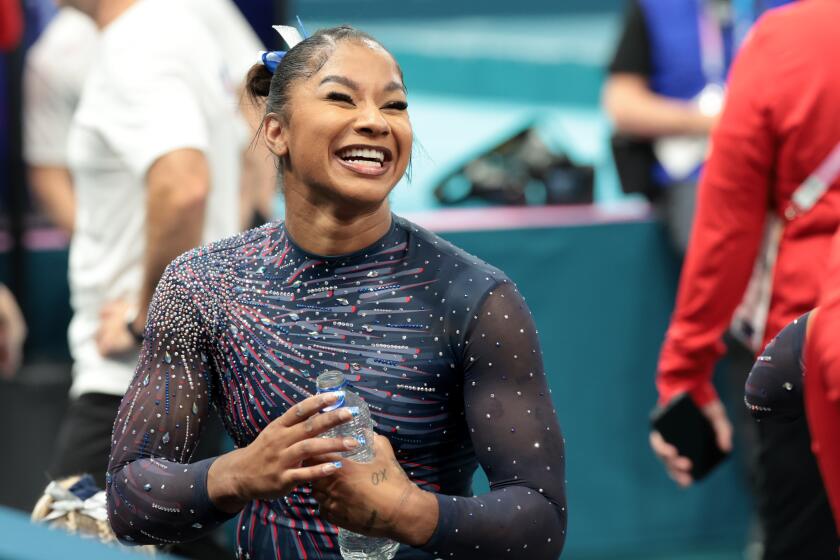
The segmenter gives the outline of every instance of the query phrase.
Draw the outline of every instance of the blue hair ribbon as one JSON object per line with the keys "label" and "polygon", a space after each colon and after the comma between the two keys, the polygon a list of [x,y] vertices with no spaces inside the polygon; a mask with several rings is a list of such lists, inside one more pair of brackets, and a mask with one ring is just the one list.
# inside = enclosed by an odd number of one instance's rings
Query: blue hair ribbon
{"label": "blue hair ribbon", "polygon": [[261,54],[261,61],[272,74],[275,73],[280,63],[286,54],[287,51],[263,51]]}

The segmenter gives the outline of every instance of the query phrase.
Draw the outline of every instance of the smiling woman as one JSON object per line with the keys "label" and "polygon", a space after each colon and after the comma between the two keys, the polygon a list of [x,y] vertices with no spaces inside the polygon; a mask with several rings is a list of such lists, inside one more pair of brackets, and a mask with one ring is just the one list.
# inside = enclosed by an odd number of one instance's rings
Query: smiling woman
{"label": "smiling woman", "polygon": [[[237,556],[245,558],[339,558],[335,524],[366,535],[387,537],[402,543],[397,558],[518,558],[525,549],[532,558],[558,558],[565,539],[564,443],[548,391],[535,326],[524,300],[504,273],[391,213],[386,199],[409,165],[412,137],[402,73],[394,58],[372,38],[348,26],[320,31],[289,50],[273,72],[260,64],[248,76],[252,95],[267,98],[262,137],[281,165],[287,219],[185,254],[172,263],[158,286],[134,380],[123,401],[115,428],[108,480],[109,516],[117,536],[128,542],[160,543],[193,539],[237,513]],[[317,437],[349,416],[347,409],[318,412],[332,402],[314,394],[319,373],[339,369],[368,404],[377,429],[373,463],[336,462],[333,453],[353,448],[357,442]],[[238,449],[214,459],[188,464],[210,407],[219,411]],[[491,492],[472,497],[471,478],[479,464],[488,475]]]}
{"label": "smiling woman", "polygon": [[[249,76],[252,98],[266,97],[267,116],[263,122],[265,141],[281,163],[287,210],[287,222],[295,235],[296,220],[290,214],[300,210],[307,216],[327,204],[372,214],[363,226],[371,222],[387,226],[390,220],[388,206],[383,201],[405,172],[411,156],[412,136],[402,72],[393,57],[371,37],[350,27],[341,27],[319,32],[288,51],[273,74],[263,65],[254,66]],[[369,232],[369,242],[377,239],[384,231],[381,227]],[[337,253],[348,252],[344,247],[320,247]]]}

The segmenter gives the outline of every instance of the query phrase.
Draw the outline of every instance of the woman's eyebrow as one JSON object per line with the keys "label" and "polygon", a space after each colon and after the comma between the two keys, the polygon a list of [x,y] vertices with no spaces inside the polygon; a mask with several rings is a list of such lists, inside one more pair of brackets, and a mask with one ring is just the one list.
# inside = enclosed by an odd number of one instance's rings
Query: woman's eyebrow
{"label": "woman's eyebrow", "polygon": [[388,92],[397,90],[401,91],[406,92],[404,85],[396,82],[392,81],[385,87],[385,91]]}
{"label": "woman's eyebrow", "polygon": [[350,89],[355,91],[359,91],[359,87],[357,83],[350,79],[342,76],[336,75],[329,75],[323,78],[319,84],[319,86],[329,82],[335,82],[344,85]]}
{"label": "woman's eyebrow", "polygon": [[[338,75],[328,75],[321,80],[318,86],[331,82],[339,83],[354,91],[358,91],[360,88],[356,82],[346,77]],[[405,92],[406,91],[404,85],[395,81],[391,81],[385,86],[384,91],[388,92],[397,90]]]}

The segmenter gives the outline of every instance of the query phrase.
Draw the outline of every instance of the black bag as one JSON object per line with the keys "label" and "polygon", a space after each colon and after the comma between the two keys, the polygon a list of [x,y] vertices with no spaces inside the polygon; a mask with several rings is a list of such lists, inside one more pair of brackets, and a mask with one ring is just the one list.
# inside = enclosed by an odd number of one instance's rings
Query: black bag
{"label": "black bag", "polygon": [[626,194],[642,194],[652,201],[656,199],[661,194],[661,190],[653,179],[653,169],[657,161],[653,147],[653,142],[649,139],[620,134],[614,134],[611,138],[611,149],[616,169],[622,190]]}
{"label": "black bag", "polygon": [[471,198],[509,205],[544,204],[591,204],[594,197],[594,167],[574,164],[567,156],[552,153],[531,125],[525,128],[444,178],[436,187],[434,193],[438,201],[445,204],[456,204]]}

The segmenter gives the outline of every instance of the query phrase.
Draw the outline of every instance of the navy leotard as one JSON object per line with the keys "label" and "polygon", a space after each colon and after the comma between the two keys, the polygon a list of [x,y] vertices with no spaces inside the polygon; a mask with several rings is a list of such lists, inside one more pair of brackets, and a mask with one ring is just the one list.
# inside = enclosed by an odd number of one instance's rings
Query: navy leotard
{"label": "navy leotard", "polygon": [[[272,223],[224,241],[189,252],[170,264],[159,285],[149,315],[144,345],[133,381],[123,400],[115,424],[107,483],[109,516],[115,532],[123,541],[154,544],[193,539],[232,517],[218,510],[207,496],[206,477],[212,459],[189,464],[206,416],[215,407],[237,447],[247,446],[266,425],[315,391],[315,377],[326,369],[340,369],[370,406],[377,432],[388,437],[400,463],[413,482],[439,496],[440,520],[431,540],[419,550],[403,545],[397,558],[557,558],[565,540],[564,444],[547,386],[537,335],[531,314],[514,285],[500,271],[395,215],[388,233],[371,247],[350,255],[331,257],[312,256],[297,246],[280,223]],[[335,527],[319,519],[309,488],[300,486],[284,499],[251,502],[237,518],[236,551],[240,558],[339,558]],[[492,492],[473,498],[471,480],[479,463],[488,475]]]}

